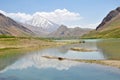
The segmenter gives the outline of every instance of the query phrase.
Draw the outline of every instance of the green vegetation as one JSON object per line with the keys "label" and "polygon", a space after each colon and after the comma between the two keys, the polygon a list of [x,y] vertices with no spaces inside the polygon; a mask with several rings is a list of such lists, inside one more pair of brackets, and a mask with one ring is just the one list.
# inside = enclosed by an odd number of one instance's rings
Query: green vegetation
{"label": "green vegetation", "polygon": [[89,33],[82,36],[82,38],[120,38],[120,17],[119,16],[114,19],[108,22],[106,22],[106,24],[100,27],[103,29],[100,30],[96,30],[98,31],[94,30]]}
{"label": "green vegetation", "polygon": [[[26,55],[23,53],[25,53],[25,49],[8,49],[6,50],[0,50],[0,64],[3,64],[1,65],[0,66],[0,70],[2,70],[13,63],[22,56]],[[26,51],[27,51],[27,50],[26,49]]]}
{"label": "green vegetation", "polygon": [[32,51],[40,50],[40,49],[56,46],[58,46],[63,45],[68,43],[59,42],[55,42],[50,39],[44,38],[38,38],[24,37],[19,37],[9,36],[1,35],[0,40],[0,57],[6,56],[18,53],[24,53]]}
{"label": "green vegetation", "polygon": [[91,38],[89,39],[96,38],[120,38],[120,28],[114,28],[116,29],[107,30],[99,32],[95,31],[91,31],[89,34],[85,34],[85,35],[81,37],[84,38]]}
{"label": "green vegetation", "polygon": [[106,55],[108,59],[113,60],[120,60],[120,39],[109,39],[105,40],[102,41],[98,42],[97,43],[97,47],[102,50],[102,52]]}
{"label": "green vegetation", "polygon": [[112,20],[105,25],[104,26],[104,30],[103,28],[104,32],[106,30],[111,30],[116,28],[120,29],[120,16],[118,16],[120,15],[116,16],[116,18]]}
{"label": "green vegetation", "polygon": [[14,36],[2,35],[0,35],[0,38],[14,38]]}

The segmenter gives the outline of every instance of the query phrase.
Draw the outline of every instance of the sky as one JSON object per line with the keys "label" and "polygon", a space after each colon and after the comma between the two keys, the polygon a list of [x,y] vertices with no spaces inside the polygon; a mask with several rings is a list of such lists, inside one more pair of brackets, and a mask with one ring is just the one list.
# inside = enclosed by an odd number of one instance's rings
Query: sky
{"label": "sky", "polygon": [[109,12],[110,11],[120,6],[120,0],[1,0],[0,3],[0,12],[5,14],[10,17],[21,22],[24,22],[29,20],[34,17],[34,16],[39,15],[58,24],[63,24],[68,26],[69,27],[79,27],[77,26],[84,28],[96,28],[97,26],[102,20]]}

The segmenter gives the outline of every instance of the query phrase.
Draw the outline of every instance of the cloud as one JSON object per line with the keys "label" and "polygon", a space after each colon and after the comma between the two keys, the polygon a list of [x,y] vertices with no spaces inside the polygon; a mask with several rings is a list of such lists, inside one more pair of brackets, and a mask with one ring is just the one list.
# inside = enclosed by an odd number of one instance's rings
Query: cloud
{"label": "cloud", "polygon": [[101,23],[99,22],[96,23],[84,25],[84,27],[89,28],[93,28],[94,29]]}
{"label": "cloud", "polygon": [[6,15],[7,16],[11,17],[11,18],[20,22],[25,22],[30,20],[34,17],[38,15],[45,18],[58,24],[63,24],[71,22],[74,22],[82,19],[82,18],[79,13],[71,12],[66,9],[57,9],[52,12],[36,12],[32,14],[20,13],[22,12],[14,13],[8,13],[1,10],[0,11],[2,13]]}
{"label": "cloud", "polygon": [[56,11],[50,12],[37,12],[32,16],[39,15],[54,22],[60,24],[65,24],[69,22],[74,22],[82,19],[82,18],[79,13],[71,12],[66,9],[61,9],[63,10],[59,9],[54,10]]}
{"label": "cloud", "polygon": [[76,25],[68,26],[71,28],[77,27],[86,28],[90,28],[94,29],[101,23],[99,22],[95,22],[97,23],[88,24],[80,25]]}
{"label": "cloud", "polygon": [[15,20],[20,21],[18,22],[23,22],[23,23],[33,18],[32,17],[30,14],[23,13],[17,12],[19,13],[8,13],[7,15]]}
{"label": "cloud", "polygon": [[62,24],[67,25],[69,27],[78,27],[87,28],[91,28],[95,29],[98,25],[100,22],[89,24],[86,23],[83,25],[80,24],[82,18],[83,20],[83,17],[78,13],[72,12],[66,9],[57,9],[51,12],[36,12],[32,14],[20,13],[22,12],[14,13],[8,13],[4,11],[0,10],[0,13],[4,13],[3,14],[10,17],[15,20],[19,22],[25,23],[31,20],[32,18],[38,16],[36,17],[40,16],[49,20],[53,22],[61,25]]}
{"label": "cloud", "polygon": [[0,13],[4,14],[5,16],[6,14],[6,12],[1,10],[0,9]]}
{"label": "cloud", "polygon": [[32,19],[32,15],[24,13],[19,13],[21,12],[15,13],[8,13],[4,11],[0,10],[0,14],[1,13],[15,20],[19,22],[23,22],[23,23],[28,20]]}

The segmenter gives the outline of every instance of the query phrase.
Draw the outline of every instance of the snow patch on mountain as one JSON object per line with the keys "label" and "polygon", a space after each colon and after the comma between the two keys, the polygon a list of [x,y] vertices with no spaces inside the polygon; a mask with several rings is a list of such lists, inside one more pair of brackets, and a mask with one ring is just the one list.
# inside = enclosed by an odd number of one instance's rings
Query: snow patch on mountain
{"label": "snow patch on mountain", "polygon": [[45,31],[52,32],[56,30],[59,26],[59,25],[47,19],[42,17],[39,15],[34,15],[32,19],[28,21],[26,21],[27,24],[38,27]]}

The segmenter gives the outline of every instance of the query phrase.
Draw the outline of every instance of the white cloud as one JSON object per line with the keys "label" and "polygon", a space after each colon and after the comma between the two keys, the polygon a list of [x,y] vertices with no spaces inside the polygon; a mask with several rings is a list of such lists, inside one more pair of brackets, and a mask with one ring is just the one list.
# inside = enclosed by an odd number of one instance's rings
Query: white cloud
{"label": "white cloud", "polygon": [[71,28],[77,27],[86,28],[90,28],[94,29],[101,23],[99,22],[91,24],[79,25],[74,25],[68,26]]}
{"label": "white cloud", "polygon": [[26,22],[28,20],[32,19],[32,16],[29,14],[23,13],[17,12],[19,13],[8,13],[7,15],[15,20],[19,21],[20,22]]}
{"label": "white cloud", "polygon": [[1,10],[0,11],[2,13],[14,19],[15,20],[20,21],[18,22],[23,22],[27,21],[31,19],[35,16],[38,15],[47,19],[56,23],[60,24],[64,24],[70,22],[74,21],[73,22],[83,19],[82,18],[79,13],[71,12],[66,9],[57,9],[52,12],[35,12],[35,13],[31,15],[32,14],[20,13],[21,12],[15,13],[8,13]]}
{"label": "white cloud", "polygon": [[4,14],[5,16],[6,14],[6,12],[1,10],[0,9],[0,13]]}
{"label": "white cloud", "polygon": [[99,22],[95,23],[86,25],[83,26],[87,28],[93,28],[94,29],[101,23]]}
{"label": "white cloud", "polygon": [[72,12],[66,9],[57,9],[51,12],[36,12],[32,14],[20,13],[22,12],[14,13],[8,13],[4,11],[0,10],[0,13],[2,13],[6,15],[7,16],[11,17],[11,18],[20,22],[24,22],[22,23],[29,21],[34,17],[38,15],[45,18],[58,24],[63,24],[68,26],[69,27],[78,27],[87,28],[91,28],[95,29],[99,23],[99,22],[91,24],[86,24],[86,23],[83,25],[80,24],[82,18],[83,19],[79,13]]}
{"label": "white cloud", "polygon": [[0,14],[1,13],[15,20],[19,22],[24,22],[31,19],[32,17],[32,15],[24,13],[19,13],[21,12],[15,13],[8,13],[4,11],[0,10]]}
{"label": "white cloud", "polygon": [[63,24],[73,21],[73,22],[76,21],[83,19],[82,18],[79,13],[77,13],[71,12],[66,9],[61,9],[63,10],[59,9],[54,10],[56,11],[50,12],[37,12],[33,15],[36,16],[34,15],[39,15],[54,22],[59,24]]}

